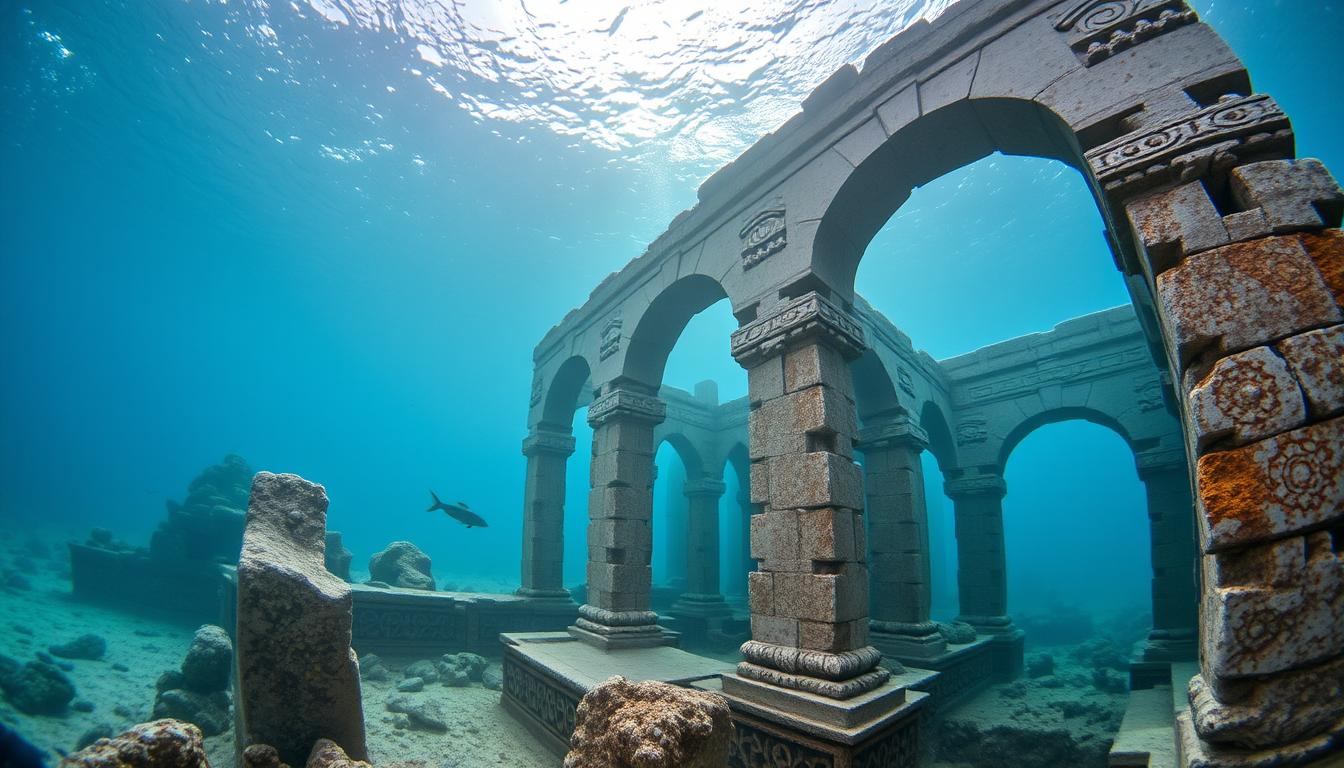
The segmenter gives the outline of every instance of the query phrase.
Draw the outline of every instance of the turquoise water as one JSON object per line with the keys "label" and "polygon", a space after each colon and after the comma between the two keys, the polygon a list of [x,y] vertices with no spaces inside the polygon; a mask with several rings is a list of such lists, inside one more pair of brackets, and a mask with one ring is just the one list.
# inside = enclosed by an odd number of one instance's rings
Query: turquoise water
{"label": "turquoise water", "polygon": [[[331,528],[343,531],[358,568],[393,539],[411,539],[432,556],[435,572],[501,589],[517,584],[531,347],[608,273],[620,268],[694,200],[699,181],[787,118],[816,83],[946,2],[893,2],[876,12],[841,1],[753,3],[739,11],[704,2],[482,2],[5,0],[0,14],[0,530],[40,529],[75,538],[97,525],[140,545],[200,469],[235,451],[259,469],[296,472],[327,486]],[[993,156],[920,189],[876,238],[858,276],[858,290],[934,357],[947,357],[1128,300],[1100,235],[1101,223],[1078,173],[1050,161]],[[1149,561],[1144,501],[1127,445],[1102,427],[1074,422],[1041,428],[1018,447],[1007,465],[1006,525],[1012,611],[1093,599],[1109,610],[1146,610]],[[1293,115],[1300,153],[1344,169],[1338,137],[1344,76],[1337,52],[1344,6],[1331,2],[1195,0],[1192,4],[1241,54],[1257,83]],[[692,321],[668,364],[666,383],[684,388],[714,378],[725,400],[745,394],[745,375],[726,353],[733,316],[720,303]],[[950,503],[935,492],[942,479],[928,464],[937,617],[956,612]],[[570,462],[565,582],[582,581],[586,461]],[[470,530],[425,509],[428,489],[469,502],[491,525]],[[677,458],[664,448],[660,475],[676,483]],[[725,592],[741,593],[740,573],[725,567]],[[1121,554],[1097,569],[1096,541]],[[725,559],[741,533],[724,526]],[[578,457],[591,436],[577,417]],[[725,518],[738,482],[729,471]]]}

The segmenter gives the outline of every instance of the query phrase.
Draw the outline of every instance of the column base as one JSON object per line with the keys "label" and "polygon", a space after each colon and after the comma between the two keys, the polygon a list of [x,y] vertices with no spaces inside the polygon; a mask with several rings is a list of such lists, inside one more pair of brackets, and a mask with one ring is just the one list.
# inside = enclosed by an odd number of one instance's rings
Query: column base
{"label": "column base", "polygon": [[571,593],[567,590],[563,589],[537,589],[521,587],[513,593],[530,601],[547,602],[565,602],[574,603]]}
{"label": "column base", "polygon": [[717,686],[709,680],[695,686],[721,693],[729,702],[735,726],[734,743],[728,764],[734,768],[792,768],[799,765],[825,765],[840,768],[868,765],[914,768],[918,767],[920,714],[929,696],[892,682],[845,701],[776,686],[726,673]]}
{"label": "column base", "polygon": [[664,646],[678,647],[680,634],[656,626],[649,628],[610,628],[619,631],[603,632],[574,625],[566,629],[570,636],[579,641],[602,650],[617,650],[637,648],[648,648]]}
{"label": "column base", "polygon": [[947,653],[948,644],[933,622],[908,623],[884,622],[870,622],[869,644],[877,648],[885,658],[899,658],[904,663],[911,664],[910,660],[924,660],[942,657]]}
{"label": "column base", "polygon": [[706,619],[721,617],[732,614],[731,608],[721,594],[703,594],[687,593],[680,596],[669,611],[672,615]]}
{"label": "column base", "polygon": [[985,635],[1010,635],[1020,632],[1010,617],[1005,615],[997,616],[963,615],[957,617],[955,621],[968,624],[975,628],[978,634]]}
{"label": "column base", "polygon": [[1177,713],[1176,720],[1178,755],[1177,768],[1265,768],[1269,766],[1297,766],[1323,768],[1337,768],[1339,764],[1339,749],[1344,740],[1344,720],[1338,723],[1327,733],[1297,742],[1264,750],[1251,751],[1212,744],[1201,739],[1196,732],[1189,711]]}

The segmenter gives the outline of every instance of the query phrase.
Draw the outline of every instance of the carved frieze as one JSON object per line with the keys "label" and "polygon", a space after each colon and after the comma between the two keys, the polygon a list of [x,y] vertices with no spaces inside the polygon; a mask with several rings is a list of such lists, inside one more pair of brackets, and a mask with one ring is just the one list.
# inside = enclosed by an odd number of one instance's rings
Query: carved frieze
{"label": "carved frieze", "polygon": [[534,373],[531,387],[530,402],[531,406],[539,405],[542,400],[544,392],[544,388],[543,379],[540,370]]}
{"label": "carved frieze", "polygon": [[674,404],[668,404],[666,418],[667,422],[696,427],[713,431],[717,426],[715,416],[701,409]]}
{"label": "carved frieze", "polygon": [[919,768],[919,727],[917,721],[910,719],[898,724],[883,735],[860,748],[854,756],[852,764],[855,768]]}
{"label": "carved frieze", "polygon": [[666,406],[659,398],[625,389],[615,389],[596,399],[589,407],[587,418],[588,423],[595,428],[614,418],[626,418],[646,421],[657,424],[666,418]]}
{"label": "carved frieze", "polygon": [[1163,126],[1143,129],[1088,151],[1085,156],[1093,173],[1107,194],[1133,194],[1164,183],[1193,180],[1212,163],[1220,162],[1229,165],[1244,155],[1292,150],[1292,133],[1289,119],[1270,96],[1258,94],[1245,97],[1226,96],[1213,106]]}
{"label": "carved frieze", "polygon": [[959,446],[985,442],[988,438],[987,419],[982,416],[967,416],[959,422],[956,429],[956,440]]}
{"label": "carved frieze", "polygon": [[1134,384],[1133,389],[1136,404],[1142,412],[1150,412],[1163,409],[1165,406],[1161,381],[1157,378],[1140,380]]}
{"label": "carved frieze", "polygon": [[1085,0],[1075,4],[1056,21],[1056,30],[1069,35],[1069,44],[1087,66],[1092,66],[1128,48],[1177,28],[1196,23],[1199,16],[1182,0]]}
{"label": "carved frieze", "polygon": [[599,358],[604,360],[619,352],[621,343],[622,320],[619,315],[614,315],[602,326],[599,353]]}
{"label": "carved frieze", "polygon": [[530,456],[546,453],[567,456],[574,452],[576,443],[574,437],[570,434],[545,430],[537,430],[524,439],[522,446],[523,455]]}
{"label": "carved frieze", "polygon": [[908,370],[902,367],[898,367],[897,372],[898,384],[901,390],[912,396],[916,395],[912,376]]}
{"label": "carved frieze", "polygon": [[846,355],[857,356],[866,348],[863,330],[848,312],[814,291],[786,303],[768,316],[756,320],[733,333],[731,339],[731,353],[743,366],[751,366],[783,351],[790,342],[815,336],[825,336]]}
{"label": "carved frieze", "polygon": [[916,452],[922,451],[929,445],[928,433],[907,416],[901,416],[866,425],[859,430],[857,449],[867,452],[901,446]]}
{"label": "carved frieze", "polygon": [[740,231],[739,235],[742,244],[741,257],[744,270],[752,268],[774,254],[784,249],[787,244],[787,234],[785,218],[785,211],[782,200],[775,200],[770,207],[757,213],[750,218]]}
{"label": "carved frieze", "polygon": [[968,477],[956,478],[945,481],[944,486],[944,491],[947,496],[953,498],[961,496],[988,495],[995,495],[1001,498],[1006,494],[1006,484],[1003,478],[997,475],[976,475]]}
{"label": "carved frieze", "polygon": [[733,735],[730,743],[728,765],[732,768],[835,768],[835,755],[812,748],[800,742],[783,738],[771,732],[755,727],[739,718],[735,718]]}
{"label": "carved frieze", "polygon": [[1145,347],[1136,346],[1131,348],[1093,356],[1060,365],[1054,365],[1014,376],[1009,376],[966,387],[961,397],[957,398],[961,403],[972,403],[996,399],[1004,399],[1034,392],[1044,385],[1098,378],[1120,369],[1132,367],[1151,368],[1151,358]]}
{"label": "carved frieze", "polygon": [[574,731],[575,715],[579,702],[578,698],[556,686],[507,653],[502,668],[502,687],[504,696],[516,703],[547,731],[564,743],[568,743]]}

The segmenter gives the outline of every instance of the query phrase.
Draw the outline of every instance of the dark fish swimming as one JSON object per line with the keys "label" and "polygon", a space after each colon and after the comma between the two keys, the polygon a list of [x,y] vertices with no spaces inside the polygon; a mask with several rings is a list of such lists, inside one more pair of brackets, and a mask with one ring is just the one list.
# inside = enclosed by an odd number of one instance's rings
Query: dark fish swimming
{"label": "dark fish swimming", "polygon": [[488,527],[488,523],[478,515],[469,509],[465,503],[460,501],[455,504],[447,504],[441,501],[437,495],[431,490],[430,492],[434,502],[426,511],[442,510],[454,519],[464,524],[467,528],[478,527]]}

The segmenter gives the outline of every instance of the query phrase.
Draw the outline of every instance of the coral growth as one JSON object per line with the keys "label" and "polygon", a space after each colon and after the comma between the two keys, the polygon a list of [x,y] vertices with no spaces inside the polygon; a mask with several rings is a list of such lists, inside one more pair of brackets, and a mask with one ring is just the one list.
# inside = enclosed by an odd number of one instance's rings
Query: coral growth
{"label": "coral growth", "polygon": [[618,675],[596,687],[583,698],[576,712],[576,723],[569,752],[564,761],[565,768],[706,768],[725,765],[733,728],[727,703],[719,696],[658,682],[631,683]]}
{"label": "coral growth", "polygon": [[61,764],[62,768],[209,768],[200,730],[193,725],[170,719],[162,719],[138,725],[111,739],[100,739],[90,746],[68,756]]}

